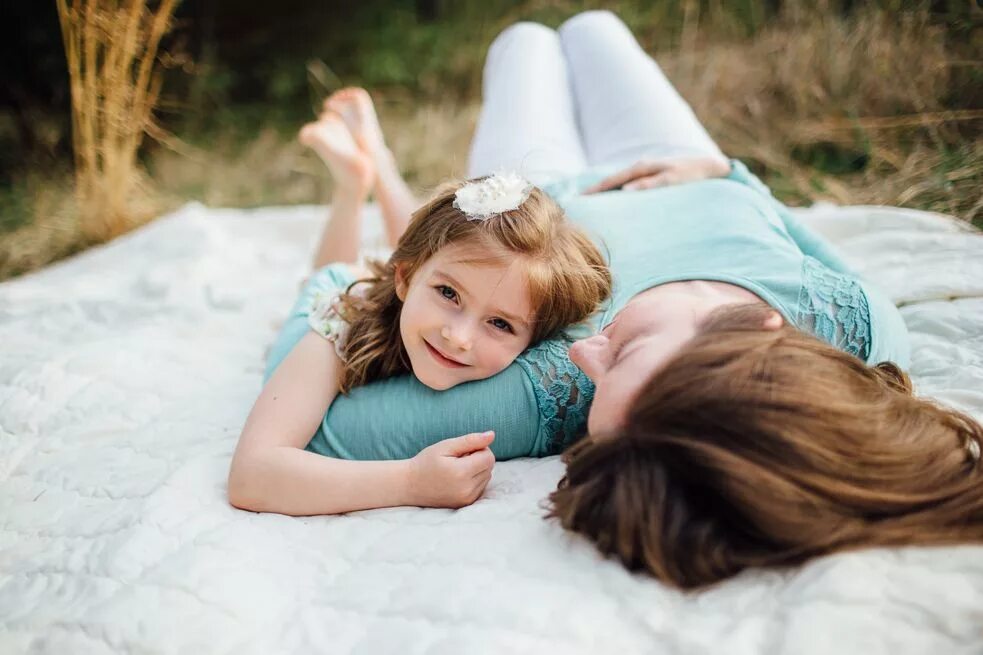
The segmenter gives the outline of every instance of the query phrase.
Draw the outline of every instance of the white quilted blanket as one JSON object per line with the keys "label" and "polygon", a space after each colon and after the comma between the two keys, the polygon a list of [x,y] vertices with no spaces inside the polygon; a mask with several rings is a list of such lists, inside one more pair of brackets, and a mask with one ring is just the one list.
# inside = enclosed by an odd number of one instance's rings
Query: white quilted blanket
{"label": "white quilted blanket", "polygon": [[[429,653],[639,653],[942,654],[983,653],[983,547],[880,550],[829,557],[792,572],[751,572],[703,593],[682,594],[597,557],[592,549],[541,519],[540,504],[563,472],[558,458],[500,463],[483,499],[459,512],[402,508],[302,519],[235,511],[225,500],[228,459],[260,383],[263,353],[291,302],[325,210],[314,207],[231,212],[190,205],[126,237],[28,277],[0,284],[0,653]],[[852,262],[898,301],[913,334],[913,371],[919,390],[983,417],[983,238],[940,216],[892,209],[819,207],[802,214],[842,247]]]}

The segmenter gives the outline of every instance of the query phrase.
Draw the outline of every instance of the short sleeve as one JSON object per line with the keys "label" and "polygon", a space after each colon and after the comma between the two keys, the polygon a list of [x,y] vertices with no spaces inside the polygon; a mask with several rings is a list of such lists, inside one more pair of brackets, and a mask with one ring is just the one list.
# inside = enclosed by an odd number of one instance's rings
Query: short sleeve
{"label": "short sleeve", "polygon": [[855,271],[851,268],[831,244],[804,224],[794,216],[787,206],[775,199],[770,189],[739,160],[732,159],[730,172],[727,178],[745,185],[766,196],[771,202],[773,208],[783,223],[789,236],[795,243],[801,252],[809,257],[819,261],[832,270],[847,275],[856,275]]}
{"label": "short sleeve", "polygon": [[303,336],[311,329],[311,312],[317,308],[320,302],[328,301],[347,289],[356,279],[348,265],[336,263],[324,267],[315,272],[304,285],[277,337],[267,355],[266,369],[264,375],[264,383]]}
{"label": "short sleeve", "polygon": [[498,460],[556,454],[585,433],[587,412],[594,393],[589,380],[570,362],[567,353],[569,342],[557,339],[544,342],[527,351],[508,368],[489,379],[462,384],[444,391],[433,391],[408,374],[376,382],[355,389],[347,396],[338,396],[329,409],[320,429],[306,448],[326,456],[360,460],[406,459],[440,440],[493,429],[496,436],[491,448]]}

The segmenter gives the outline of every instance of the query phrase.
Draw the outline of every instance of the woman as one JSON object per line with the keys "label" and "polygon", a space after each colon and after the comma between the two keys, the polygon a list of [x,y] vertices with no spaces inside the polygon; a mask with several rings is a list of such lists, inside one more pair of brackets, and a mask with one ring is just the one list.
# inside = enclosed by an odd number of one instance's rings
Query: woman
{"label": "woman", "polygon": [[596,335],[575,343],[569,355],[595,382],[597,394],[557,341],[535,348],[498,376],[435,394],[402,377],[368,385],[335,402],[308,450],[358,459],[403,459],[442,439],[480,430],[496,430],[496,457],[555,454],[581,434],[590,399],[589,438],[572,450],[567,476],[551,499],[553,516],[627,563],[680,586],[697,586],[732,575],[746,566],[795,563],[832,550],[875,544],[945,543],[983,538],[978,462],[981,427],[967,417],[913,399],[901,367],[908,363],[907,333],[894,305],[857,277],[825,243],[798,223],[740,163],[726,161],[687,106],[617,18],[608,12],[586,12],[563,24],[558,33],[536,24],[516,24],[497,38],[489,53],[484,80],[485,101],[471,154],[470,177],[504,167],[517,168],[556,198],[574,221],[592,231],[609,249],[615,290]]}
{"label": "woman", "polygon": [[[620,353],[629,369],[614,368],[614,377],[598,380],[597,398],[590,413],[590,431],[611,431],[624,422],[627,405],[656,366],[692,337],[703,318],[722,306],[763,302],[772,309],[760,327],[773,330],[790,323],[868,362],[894,361],[903,366],[908,362],[907,334],[898,312],[886,298],[855,277],[836,252],[799,223],[740,162],[727,162],[687,105],[619,19],[608,11],[591,11],[572,18],[556,31],[535,23],[519,23],[505,30],[490,47],[484,74],[484,103],[470,154],[468,177],[514,168],[557,198],[571,219],[588,230],[608,252],[614,280],[614,297],[597,324],[605,330],[574,348],[574,359],[597,376],[577,353],[591,353],[608,338],[639,323],[655,329],[645,349]],[[362,460],[408,458],[438,440],[494,429],[496,458],[557,454],[583,433],[594,385],[567,357],[567,344],[552,340],[526,353],[497,377],[434,394],[402,377],[366,386],[335,402],[308,449],[330,456]]]}

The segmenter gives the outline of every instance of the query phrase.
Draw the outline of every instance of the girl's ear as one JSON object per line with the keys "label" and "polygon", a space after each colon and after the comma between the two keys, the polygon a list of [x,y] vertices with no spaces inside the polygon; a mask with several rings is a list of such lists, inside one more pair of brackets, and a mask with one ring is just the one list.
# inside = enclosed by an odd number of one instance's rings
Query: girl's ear
{"label": "girl's ear", "polygon": [[396,295],[401,302],[405,301],[407,286],[406,279],[404,273],[404,268],[402,264],[397,264],[395,268],[395,273],[394,278]]}

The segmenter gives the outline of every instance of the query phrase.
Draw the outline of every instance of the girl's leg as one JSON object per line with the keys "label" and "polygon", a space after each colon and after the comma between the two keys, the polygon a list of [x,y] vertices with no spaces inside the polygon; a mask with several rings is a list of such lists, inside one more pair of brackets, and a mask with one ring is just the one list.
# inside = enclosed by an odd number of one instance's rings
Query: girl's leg
{"label": "girl's leg", "polygon": [[618,164],[627,165],[644,158],[723,156],[686,102],[678,93],[653,59],[646,54],[625,24],[611,11],[587,11],[568,19],[558,30],[567,60],[580,123],[581,135],[590,165]]}
{"label": "girl's leg", "polygon": [[559,37],[555,31],[538,23],[520,22],[509,27],[496,37],[489,49],[483,73],[483,104],[469,156],[468,177],[486,175],[503,168],[517,171],[532,182],[541,184],[558,177],[576,174],[586,168],[587,162],[578,132],[565,59]]}
{"label": "girl's leg", "polygon": [[317,269],[334,262],[355,263],[358,259],[361,237],[362,211],[375,177],[375,172],[371,159],[359,148],[341,117],[331,113],[325,113],[316,121],[305,125],[300,132],[298,141],[314,150],[327,165],[335,181],[330,213],[313,260],[313,268]]}
{"label": "girl's leg", "polygon": [[396,160],[386,143],[371,97],[365,89],[354,87],[347,87],[332,94],[324,103],[324,110],[340,114],[360,149],[371,157],[376,171],[374,194],[382,213],[389,247],[395,248],[399,239],[405,230],[412,214],[420,204],[400,173]]}

